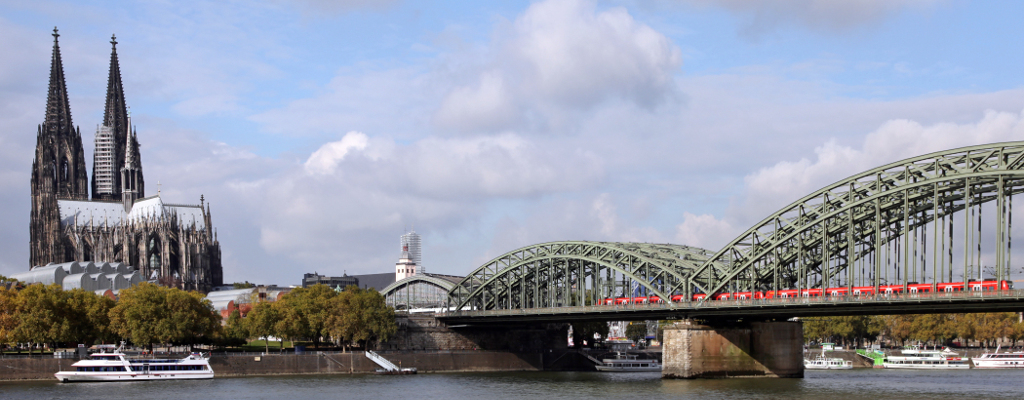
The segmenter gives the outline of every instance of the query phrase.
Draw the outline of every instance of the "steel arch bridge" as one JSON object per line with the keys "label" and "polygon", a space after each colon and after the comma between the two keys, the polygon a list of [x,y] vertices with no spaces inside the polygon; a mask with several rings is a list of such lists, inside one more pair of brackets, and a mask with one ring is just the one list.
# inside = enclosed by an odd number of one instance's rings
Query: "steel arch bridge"
{"label": "steel arch bridge", "polygon": [[589,242],[582,241],[543,243],[518,249],[499,256],[475,270],[449,291],[449,306],[456,310],[470,308],[475,310],[557,307],[598,304],[601,300],[613,296],[641,295],[666,297],[685,288],[690,272],[707,260],[708,250],[688,246],[664,244]]}
{"label": "steel arch bridge", "polygon": [[[872,287],[872,298],[845,299],[845,311],[824,311],[834,313],[871,313],[867,306],[894,312],[966,309],[988,305],[1017,309],[1024,305],[1020,296],[995,300],[935,300],[879,298],[881,288],[901,285],[904,293],[928,283],[932,294],[954,282],[966,293],[970,280],[1009,280],[1013,196],[1024,191],[1024,142],[1009,142],[952,149],[907,159],[862,172],[815,191],[765,218],[715,253],[693,247],[631,243],[553,242],[526,247],[504,254],[476,269],[449,292],[449,309],[463,316],[510,314],[561,308],[556,314],[601,313],[602,302],[618,297],[656,296],[668,313],[695,315],[731,312],[744,316],[772,309],[771,303],[750,301],[748,305],[703,301],[721,293],[778,293],[785,290],[842,289],[853,295],[855,288]],[[804,309],[792,315],[812,315],[830,307],[782,307],[789,310]],[[635,308],[612,313],[651,313]]]}

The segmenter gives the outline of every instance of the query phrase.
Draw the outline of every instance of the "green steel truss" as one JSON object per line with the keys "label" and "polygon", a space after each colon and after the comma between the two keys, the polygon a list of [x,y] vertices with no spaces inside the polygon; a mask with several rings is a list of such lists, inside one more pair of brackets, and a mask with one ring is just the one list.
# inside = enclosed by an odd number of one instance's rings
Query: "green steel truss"
{"label": "green steel truss", "polygon": [[448,292],[450,310],[520,309],[598,304],[605,299],[624,296],[657,296],[667,300],[671,294],[686,292],[690,274],[707,259],[708,251],[688,246],[663,244],[566,241],[544,243],[517,249],[497,257],[475,270]]}
{"label": "green steel truss", "polygon": [[[983,279],[1006,279],[1009,275],[1012,196],[1024,190],[1024,142],[1008,142],[954,149],[903,160],[858,174],[823,188],[785,207],[749,229],[711,257],[688,276],[694,291],[711,294],[748,290],[763,291],[829,287],[875,286],[895,284],[957,282],[983,278],[982,237],[988,239],[986,255],[994,254],[994,265],[989,264]],[[982,204],[994,202],[987,207],[986,232],[982,234]]]}

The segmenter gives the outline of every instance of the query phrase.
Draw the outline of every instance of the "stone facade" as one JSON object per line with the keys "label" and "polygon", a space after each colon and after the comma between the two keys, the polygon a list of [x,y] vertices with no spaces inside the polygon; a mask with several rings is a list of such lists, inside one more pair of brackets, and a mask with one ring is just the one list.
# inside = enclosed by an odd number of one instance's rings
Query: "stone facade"
{"label": "stone facade", "polygon": [[751,377],[803,378],[802,327],[801,322],[757,322],[720,324],[716,326],[698,324],[690,320],[683,320],[665,328],[663,348],[663,378],[718,378]]}
{"label": "stone facade", "polygon": [[96,168],[107,168],[106,175],[112,174],[110,165],[94,165],[93,197],[90,202],[88,177],[80,131],[73,126],[58,42],[55,28],[46,116],[37,133],[37,145],[31,175],[30,267],[74,261],[97,261],[120,262],[137,267],[146,279],[156,279],[162,284],[193,290],[207,291],[223,282],[219,242],[212,226],[209,206],[201,196],[199,205],[176,205],[164,203],[159,195],[146,197],[137,134],[132,128],[124,97],[116,51],[116,41],[111,41],[113,46],[103,129],[113,135],[113,144],[103,144],[117,170],[113,175],[113,187],[98,194],[96,188]]}

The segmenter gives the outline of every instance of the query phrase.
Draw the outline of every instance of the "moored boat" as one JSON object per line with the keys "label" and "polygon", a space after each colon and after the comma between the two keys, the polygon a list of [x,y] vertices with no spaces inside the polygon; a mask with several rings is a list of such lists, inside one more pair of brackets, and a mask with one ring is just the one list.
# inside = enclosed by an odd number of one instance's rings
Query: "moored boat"
{"label": "moored boat", "polygon": [[999,353],[1000,347],[997,347],[996,351],[992,353],[984,353],[980,356],[972,359],[975,368],[991,369],[1004,368],[1024,368],[1024,352],[1011,352]]}
{"label": "moored boat", "polygon": [[89,359],[81,360],[71,365],[72,370],[56,372],[54,377],[62,382],[107,381],[173,380],[190,379],[210,379],[214,377],[214,372],[209,364],[209,357],[196,352],[182,359],[164,359],[128,358],[122,350],[123,342],[121,347],[112,352],[102,352],[92,354]]}
{"label": "moored boat", "polygon": [[961,357],[956,353],[946,348],[942,350],[930,350],[922,349],[916,346],[911,346],[901,351],[901,356],[887,356],[883,363],[884,368],[891,369],[937,369],[941,370],[950,369],[970,369],[970,359]]}
{"label": "moored boat", "polygon": [[603,359],[601,364],[594,366],[598,371],[605,372],[660,372],[662,368],[661,364],[655,359],[638,359],[636,355],[627,355],[623,353],[617,353],[616,358],[610,359]]}
{"label": "moored boat", "polygon": [[825,356],[824,348],[821,353],[815,359],[804,359],[804,363],[805,369],[820,370],[845,370],[853,368],[852,361],[848,361],[837,357],[830,358]]}

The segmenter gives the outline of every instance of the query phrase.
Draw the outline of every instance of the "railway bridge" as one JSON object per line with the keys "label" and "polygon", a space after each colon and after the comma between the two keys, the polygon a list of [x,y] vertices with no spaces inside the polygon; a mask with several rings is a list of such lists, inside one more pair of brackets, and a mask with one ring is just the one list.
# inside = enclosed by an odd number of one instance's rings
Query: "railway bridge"
{"label": "railway bridge", "polygon": [[570,241],[535,244],[502,254],[446,287],[445,311],[437,317],[449,324],[476,326],[555,321],[676,319],[681,321],[665,332],[665,376],[684,377],[751,375],[802,376],[802,329],[792,318],[805,316],[956,312],[1024,311],[1024,293],[1012,287],[1013,273],[1022,271],[1012,263],[1013,198],[1024,190],[1024,142],[1007,142],[946,150],[891,163],[848,177],[807,195],[761,220],[717,251],[676,244],[621,243]]}

